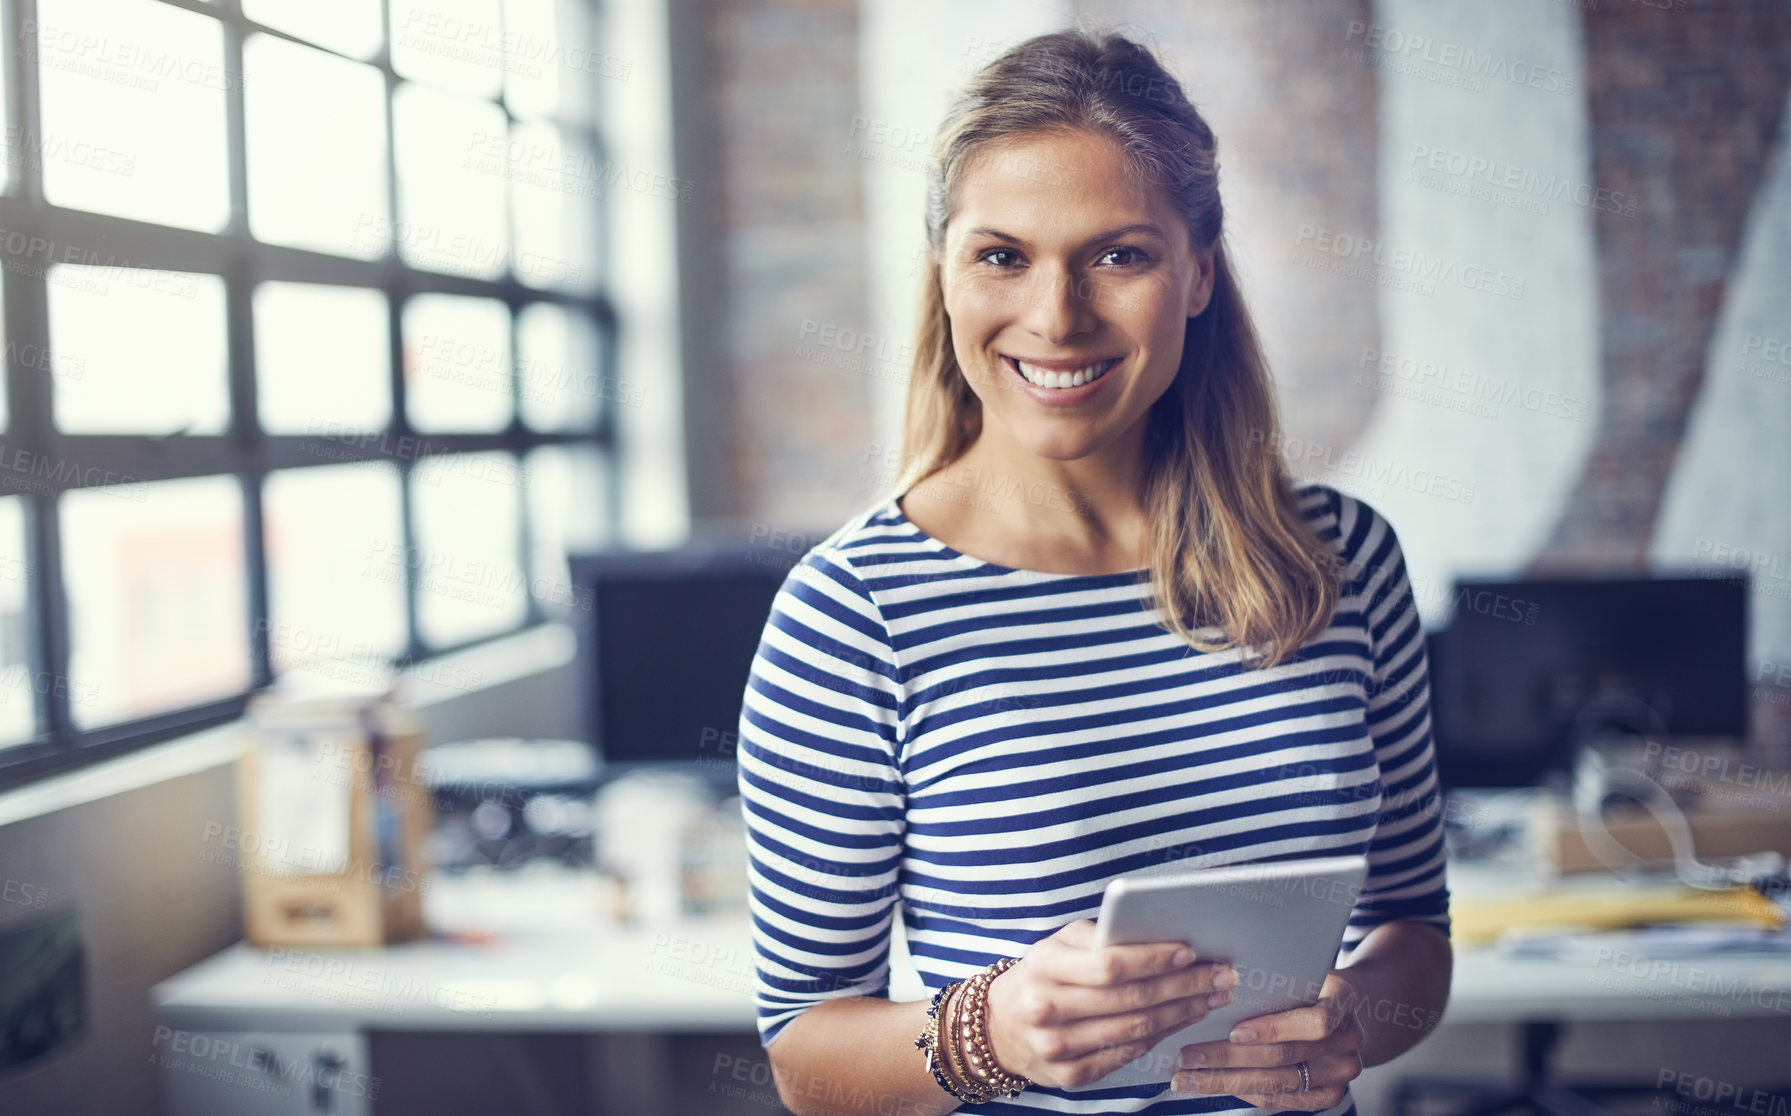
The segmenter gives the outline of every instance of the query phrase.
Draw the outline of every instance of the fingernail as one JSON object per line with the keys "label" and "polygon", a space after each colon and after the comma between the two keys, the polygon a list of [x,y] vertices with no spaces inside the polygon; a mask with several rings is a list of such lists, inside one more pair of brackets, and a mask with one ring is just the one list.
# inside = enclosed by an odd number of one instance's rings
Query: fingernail
{"label": "fingernail", "polygon": [[1236,1043],[1247,1043],[1255,1041],[1259,1036],[1256,1030],[1246,1027],[1233,1028],[1229,1036],[1230,1041]]}
{"label": "fingernail", "polygon": [[1216,1008],[1224,1006],[1230,1002],[1231,998],[1231,994],[1229,990],[1221,990],[1211,994],[1208,999],[1207,1004],[1208,1008]]}
{"label": "fingernail", "polygon": [[1184,967],[1192,963],[1193,959],[1193,953],[1188,947],[1181,947],[1173,955],[1171,960],[1174,967]]}
{"label": "fingernail", "polygon": [[1205,1065],[1207,1058],[1206,1053],[1197,1049],[1182,1055],[1180,1061],[1180,1068],[1190,1069]]}
{"label": "fingernail", "polygon": [[1214,989],[1227,989],[1236,985],[1238,979],[1236,971],[1228,968],[1216,975],[1213,981]]}
{"label": "fingernail", "polygon": [[1201,1095],[1205,1095],[1208,1087],[1204,1086],[1199,1077],[1194,1073],[1181,1073],[1172,1076],[1172,1086],[1176,1091]]}

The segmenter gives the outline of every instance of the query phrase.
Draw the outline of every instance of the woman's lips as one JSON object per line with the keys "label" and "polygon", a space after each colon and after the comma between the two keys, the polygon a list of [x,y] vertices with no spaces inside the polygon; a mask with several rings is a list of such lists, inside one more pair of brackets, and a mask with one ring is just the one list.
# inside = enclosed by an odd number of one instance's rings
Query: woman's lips
{"label": "woman's lips", "polygon": [[[1119,358],[1109,358],[1078,369],[1044,369],[1002,353],[1001,360],[1029,396],[1044,404],[1060,406],[1075,404],[1087,399],[1110,377],[1109,373],[1119,364]],[[1066,377],[1072,380],[1078,371],[1086,377],[1082,384],[1063,387],[1045,386],[1028,377],[1021,369],[1022,362],[1041,379]],[[1091,368],[1095,372],[1091,378],[1086,376]]]}

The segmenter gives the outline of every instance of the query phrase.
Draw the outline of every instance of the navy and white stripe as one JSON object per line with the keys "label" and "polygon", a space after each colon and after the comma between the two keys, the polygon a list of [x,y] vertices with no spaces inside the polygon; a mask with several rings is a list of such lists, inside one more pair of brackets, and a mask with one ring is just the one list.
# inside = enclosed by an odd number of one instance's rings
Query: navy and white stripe
{"label": "navy and white stripe", "polygon": [[[1072,920],[1095,917],[1106,882],[1130,871],[1367,852],[1371,875],[1351,914],[1341,958],[1376,925],[1400,918],[1450,928],[1422,633],[1402,555],[1390,525],[1365,503],[1319,484],[1299,488],[1302,513],[1347,565],[1346,587],[1329,628],[1273,669],[1240,670],[1237,651],[1201,653],[1155,624],[1140,574],[1062,575],[1010,569],[966,556],[915,528],[892,499],[863,512],[806,553],[778,593],[754,662],[739,718],[739,783],[748,830],[750,898],[761,1041],[768,1046],[797,1014],[829,997],[887,995],[890,921],[901,910],[910,952],[928,992],[1026,948]],[[1225,1102],[1139,1087],[1069,1093],[1035,1086],[1014,1099],[959,1110],[1190,1113],[1228,1110]]]}

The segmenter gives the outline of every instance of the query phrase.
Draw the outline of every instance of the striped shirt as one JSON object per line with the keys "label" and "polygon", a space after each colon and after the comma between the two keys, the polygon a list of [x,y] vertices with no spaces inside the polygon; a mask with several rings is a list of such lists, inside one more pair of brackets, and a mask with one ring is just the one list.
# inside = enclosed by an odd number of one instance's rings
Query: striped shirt
{"label": "striped shirt", "polygon": [[[1141,870],[1363,853],[1371,864],[1339,951],[1340,963],[1373,927],[1397,918],[1450,928],[1423,635],[1401,552],[1389,523],[1365,503],[1320,484],[1301,484],[1296,495],[1308,523],[1345,561],[1344,589],[1329,627],[1277,667],[1241,669],[1237,649],[1203,653],[1157,625],[1146,573],[1052,574],[1003,567],[965,555],[916,528],[893,498],[860,513],[801,557],[776,596],[745,690],[738,728],[738,780],[747,827],[758,1028],[766,1047],[805,1009],[835,996],[888,996],[891,921],[900,911],[911,957],[929,994],[1084,918],[1095,918],[1108,881]],[[1175,1093],[1166,1085],[1068,1091],[1041,1086],[959,1112],[1202,1113],[1248,1108],[1241,1100]],[[1354,1113],[1349,1097],[1328,1113]]]}

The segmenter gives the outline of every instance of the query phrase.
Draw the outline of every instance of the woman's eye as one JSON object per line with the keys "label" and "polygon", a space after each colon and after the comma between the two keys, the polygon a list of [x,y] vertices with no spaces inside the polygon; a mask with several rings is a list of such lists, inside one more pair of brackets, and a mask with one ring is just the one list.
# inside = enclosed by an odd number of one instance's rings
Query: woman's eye
{"label": "woman's eye", "polygon": [[1105,251],[1101,258],[1101,263],[1113,266],[1124,266],[1135,263],[1142,262],[1145,258],[1142,252],[1130,247],[1114,247]]}
{"label": "woman's eye", "polygon": [[1005,268],[1015,265],[1019,258],[1017,252],[1009,249],[996,248],[983,253],[980,259],[1001,268]]}

